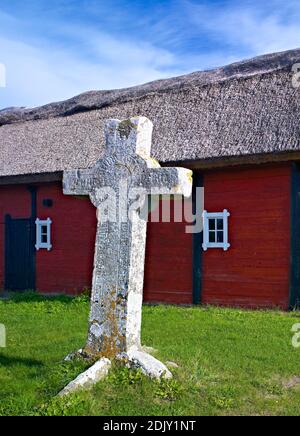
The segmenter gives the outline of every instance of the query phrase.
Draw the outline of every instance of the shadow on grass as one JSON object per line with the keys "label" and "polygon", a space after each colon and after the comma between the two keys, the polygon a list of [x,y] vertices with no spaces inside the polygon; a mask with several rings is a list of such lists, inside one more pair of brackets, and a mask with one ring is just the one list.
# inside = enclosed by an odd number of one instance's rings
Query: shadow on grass
{"label": "shadow on grass", "polygon": [[34,291],[30,291],[12,292],[0,293],[0,299],[8,302],[12,301],[16,303],[27,303],[47,301],[55,301],[65,303],[72,303],[73,300],[79,297],[73,296],[69,296],[64,294],[54,295],[46,295],[40,294]]}
{"label": "shadow on grass", "polygon": [[0,354],[0,365],[7,366],[12,366],[16,364],[21,364],[25,366],[33,367],[35,366],[39,367],[43,366],[43,362],[35,359],[25,358],[13,357],[5,356]]}

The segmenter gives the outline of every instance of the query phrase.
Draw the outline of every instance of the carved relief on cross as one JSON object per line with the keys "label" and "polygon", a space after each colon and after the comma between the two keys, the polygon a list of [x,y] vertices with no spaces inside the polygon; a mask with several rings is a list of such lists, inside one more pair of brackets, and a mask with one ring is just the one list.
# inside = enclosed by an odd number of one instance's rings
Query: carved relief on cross
{"label": "carved relief on cross", "polygon": [[88,339],[85,349],[86,354],[113,358],[122,353],[128,353],[133,350],[139,350],[141,346],[140,339],[146,236],[146,221],[140,217],[141,206],[148,195],[180,194],[189,197],[192,189],[192,171],[182,168],[161,168],[157,161],[151,158],[152,123],[145,117],[136,117],[126,120],[108,120],[105,129],[106,142],[103,156],[92,169],[65,171],[63,181],[64,194],[77,196],[81,195],[89,196],[97,211],[98,222],[95,249],[94,266]]}

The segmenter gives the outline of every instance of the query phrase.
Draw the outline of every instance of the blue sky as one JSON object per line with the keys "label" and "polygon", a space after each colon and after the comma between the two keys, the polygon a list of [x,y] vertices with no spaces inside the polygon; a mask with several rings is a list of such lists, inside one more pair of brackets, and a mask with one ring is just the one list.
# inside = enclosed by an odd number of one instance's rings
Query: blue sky
{"label": "blue sky", "polygon": [[91,89],[109,89],[131,86],[153,80],[211,68],[260,54],[300,47],[300,0],[269,0],[264,2],[260,0],[151,0],[10,0],[0,0],[0,62],[6,66],[6,88],[0,88],[0,108],[11,106],[35,106],[58,100],[62,100]]}

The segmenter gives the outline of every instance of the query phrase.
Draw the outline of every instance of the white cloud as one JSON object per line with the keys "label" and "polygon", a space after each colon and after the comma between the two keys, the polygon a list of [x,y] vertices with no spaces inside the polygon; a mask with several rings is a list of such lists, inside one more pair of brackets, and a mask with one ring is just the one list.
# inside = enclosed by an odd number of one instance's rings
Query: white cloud
{"label": "white cloud", "polygon": [[0,63],[0,88],[5,87],[6,85],[6,69],[5,65]]}
{"label": "white cloud", "polygon": [[[57,31],[61,36],[61,41],[57,42],[31,38],[26,42],[26,38],[21,39],[15,35],[4,36],[2,22],[14,24],[14,28],[22,28],[21,23],[12,17],[0,13],[0,62],[5,65],[7,73],[7,87],[0,90],[0,107],[11,106],[34,106],[68,98],[91,89],[107,89],[132,86],[174,74],[175,56],[170,52],[155,46],[147,41],[131,40],[125,38],[121,39],[95,29],[77,25],[72,27],[56,22]],[[73,43],[68,45],[63,43],[67,37]]]}
{"label": "white cloud", "polygon": [[90,89],[105,89],[130,86],[172,74],[159,70],[170,67],[172,63],[172,55],[168,53],[150,46],[142,45],[131,46],[128,42],[123,43],[103,36],[93,40],[94,49],[98,51],[96,60],[88,60],[67,50],[51,46],[43,49],[21,42],[0,37],[0,61],[5,64],[7,73],[7,87],[0,90],[0,106],[11,105],[19,105],[33,106],[67,98]]}
{"label": "white cloud", "polygon": [[[269,5],[268,12],[265,11],[262,3],[253,2],[251,7],[247,2],[245,7],[240,6],[222,7],[211,7],[199,5],[191,2],[186,2],[187,9],[191,20],[195,25],[206,31],[213,41],[222,42],[249,55],[254,55],[282,51],[300,47],[299,17],[300,13],[300,3],[292,1],[288,2],[283,1],[280,8],[276,8],[272,9],[271,1]],[[274,6],[278,6],[278,2],[274,2]]]}
{"label": "white cloud", "polygon": [[[245,2],[244,6],[233,2],[231,7],[194,3],[189,0],[176,0],[169,15],[160,14],[159,19],[141,17],[140,27],[144,23],[147,30],[142,38],[134,37],[131,33],[119,35],[103,28],[99,30],[95,25],[86,26],[72,22],[68,25],[57,18],[47,21],[47,32],[42,33],[41,28],[35,34],[31,27],[34,23],[5,14],[0,11],[0,62],[6,66],[6,88],[0,88],[0,107],[11,106],[33,106],[68,98],[91,89],[107,89],[131,86],[157,79],[224,65],[239,59],[269,52],[284,50],[300,46],[300,35],[298,21],[300,17],[300,2],[292,0],[286,3],[276,0],[270,2],[278,7],[262,9],[262,2]],[[205,36],[206,43],[200,44]]]}

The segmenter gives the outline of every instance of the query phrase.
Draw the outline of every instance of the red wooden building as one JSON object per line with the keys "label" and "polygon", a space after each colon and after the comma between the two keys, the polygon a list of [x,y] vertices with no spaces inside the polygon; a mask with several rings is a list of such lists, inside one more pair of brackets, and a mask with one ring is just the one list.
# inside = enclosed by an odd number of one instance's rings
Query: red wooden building
{"label": "red wooden building", "polygon": [[300,211],[299,204],[300,182],[300,91],[293,80],[292,66],[300,60],[300,49],[288,52],[264,56],[215,70],[152,83],[134,88],[116,91],[89,92],[62,103],[57,103],[34,109],[13,109],[0,112],[0,248],[0,288],[4,290],[35,289],[40,292],[76,294],[91,286],[94,243],[96,224],[95,210],[89,200],[64,196],[62,192],[62,173],[64,169],[91,167],[101,155],[103,141],[103,123],[108,118],[124,118],[139,114],[149,117],[154,122],[153,156],[164,166],[177,164],[194,170],[194,187],[204,187],[206,222],[203,233],[185,233],[186,223],[148,223],[148,229],[144,293],[145,301],[187,304],[216,304],[247,307],[278,307],[287,309],[296,305],[300,297]]}

